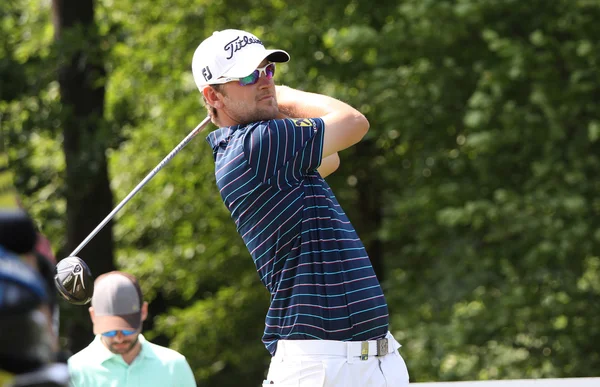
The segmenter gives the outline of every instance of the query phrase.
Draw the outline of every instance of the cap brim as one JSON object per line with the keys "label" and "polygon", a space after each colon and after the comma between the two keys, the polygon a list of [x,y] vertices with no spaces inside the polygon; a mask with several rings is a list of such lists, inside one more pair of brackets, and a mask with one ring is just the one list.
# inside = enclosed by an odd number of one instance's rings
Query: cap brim
{"label": "cap brim", "polygon": [[141,313],[136,313],[132,314],[119,316],[95,316],[94,320],[93,333],[96,334],[101,334],[109,331],[116,330],[138,330],[141,326]]}
{"label": "cap brim", "polygon": [[250,75],[259,65],[265,58],[271,62],[282,63],[287,62],[291,59],[289,55],[286,51],[280,50],[265,50],[250,60],[246,60],[234,66],[221,76],[223,77],[240,78]]}

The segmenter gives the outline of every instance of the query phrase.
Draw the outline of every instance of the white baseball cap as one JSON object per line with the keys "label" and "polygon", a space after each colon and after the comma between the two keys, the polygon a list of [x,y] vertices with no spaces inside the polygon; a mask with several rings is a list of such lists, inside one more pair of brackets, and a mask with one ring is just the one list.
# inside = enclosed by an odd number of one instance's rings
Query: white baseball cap
{"label": "white baseball cap", "polygon": [[224,83],[222,78],[240,78],[250,75],[264,59],[274,62],[286,62],[290,60],[289,54],[282,50],[266,50],[261,40],[254,35],[246,31],[233,29],[229,29],[215,32],[198,46],[194,53],[192,63],[192,71],[195,82],[201,92],[207,85]]}

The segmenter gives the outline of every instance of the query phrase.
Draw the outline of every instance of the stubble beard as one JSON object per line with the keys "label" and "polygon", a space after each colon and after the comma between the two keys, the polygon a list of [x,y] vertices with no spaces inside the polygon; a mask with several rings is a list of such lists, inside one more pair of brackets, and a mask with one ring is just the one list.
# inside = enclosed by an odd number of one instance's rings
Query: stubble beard
{"label": "stubble beard", "polygon": [[248,124],[253,122],[264,121],[278,118],[279,109],[276,100],[271,105],[251,108],[244,104],[239,104],[235,109],[237,114],[230,114],[231,117],[241,124]]}
{"label": "stubble beard", "polygon": [[259,110],[257,109],[254,115],[246,122],[251,122],[264,121],[274,119],[277,117],[278,109],[276,108],[271,108],[267,109],[263,109]]}
{"label": "stubble beard", "polygon": [[134,340],[130,341],[123,341],[123,342],[117,344],[125,344],[129,342],[130,343],[126,348],[122,349],[118,349],[113,346],[118,343],[115,343],[108,344],[108,348],[112,353],[120,355],[124,355],[128,353],[132,350],[133,350],[139,340],[139,336],[137,336]]}

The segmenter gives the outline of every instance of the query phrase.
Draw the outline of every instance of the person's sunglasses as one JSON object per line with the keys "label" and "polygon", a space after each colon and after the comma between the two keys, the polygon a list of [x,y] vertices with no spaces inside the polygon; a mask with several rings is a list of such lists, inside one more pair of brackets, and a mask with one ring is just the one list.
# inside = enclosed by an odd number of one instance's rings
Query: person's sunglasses
{"label": "person's sunglasses", "polygon": [[241,86],[253,85],[253,84],[257,83],[263,73],[265,74],[266,79],[270,80],[275,74],[275,63],[269,63],[263,67],[255,69],[250,75],[240,78],[227,78],[229,77],[218,79],[219,83],[225,83],[233,81],[238,81]]}
{"label": "person's sunglasses", "polygon": [[135,334],[138,331],[136,330],[112,330],[114,331],[110,331],[102,333],[101,335],[105,337],[114,337],[120,332],[125,336],[127,336]]}

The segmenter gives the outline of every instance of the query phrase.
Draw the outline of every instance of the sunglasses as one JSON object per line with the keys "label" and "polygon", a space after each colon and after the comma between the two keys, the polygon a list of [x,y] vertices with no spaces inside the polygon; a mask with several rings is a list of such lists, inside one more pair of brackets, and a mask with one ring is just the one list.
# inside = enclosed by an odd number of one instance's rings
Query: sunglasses
{"label": "sunglasses", "polygon": [[137,330],[112,330],[114,331],[110,331],[102,333],[101,335],[105,337],[114,337],[120,332],[125,336],[133,335],[133,334],[137,333]]}
{"label": "sunglasses", "polygon": [[272,79],[275,74],[275,63],[269,63],[263,67],[258,68],[249,75],[241,78],[229,78],[229,77],[218,79],[219,83],[225,83],[233,81],[238,81],[241,86],[244,86],[256,84],[260,78],[260,76],[264,73],[266,79],[268,80]]}

